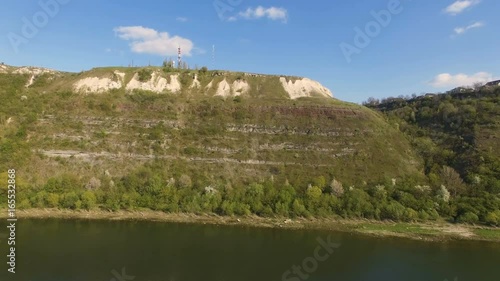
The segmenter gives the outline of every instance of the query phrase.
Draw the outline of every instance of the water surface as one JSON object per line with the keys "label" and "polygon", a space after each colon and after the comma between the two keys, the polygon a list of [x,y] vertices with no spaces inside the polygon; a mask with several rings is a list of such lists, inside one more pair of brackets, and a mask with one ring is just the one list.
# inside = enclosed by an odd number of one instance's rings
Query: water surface
{"label": "water surface", "polygon": [[[345,233],[334,233],[325,231],[266,229],[243,227],[147,222],[130,222],[63,220],[22,220],[18,222],[17,237],[17,262],[15,275],[7,273],[6,244],[2,238],[2,247],[0,280],[43,281],[154,281],[184,280],[189,281],[272,281],[284,280],[297,281],[301,280],[318,281],[436,281],[451,280],[466,281],[500,281],[500,243],[461,241],[441,243],[389,238],[377,238]],[[323,245],[329,241],[333,244],[338,243],[339,247],[326,250]]]}

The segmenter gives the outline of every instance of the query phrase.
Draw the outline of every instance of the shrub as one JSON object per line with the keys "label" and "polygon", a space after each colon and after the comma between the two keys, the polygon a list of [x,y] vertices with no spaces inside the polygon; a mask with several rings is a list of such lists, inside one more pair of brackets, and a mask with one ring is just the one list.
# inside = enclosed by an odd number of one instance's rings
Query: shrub
{"label": "shrub", "polygon": [[208,68],[205,66],[204,66],[199,70],[199,74],[203,75],[207,73],[208,72]]}
{"label": "shrub", "polygon": [[141,69],[138,73],[138,80],[141,82],[145,82],[149,81],[152,77],[152,70],[150,69]]}
{"label": "shrub", "polygon": [[292,207],[293,215],[299,217],[304,217],[308,216],[308,213],[304,205],[300,200],[296,199],[293,202]]}
{"label": "shrub", "polygon": [[27,199],[23,199],[17,206],[17,208],[22,210],[23,209],[27,209],[31,208],[31,202]]}
{"label": "shrub", "polygon": [[338,181],[335,179],[333,179],[330,184],[330,190],[332,194],[338,197],[341,197],[344,193],[344,189],[342,183]]}
{"label": "shrub", "polygon": [[87,191],[83,193],[81,197],[82,207],[87,210],[90,210],[96,207],[97,203],[97,199],[95,195],[92,191]]}
{"label": "shrub", "polygon": [[191,178],[187,175],[186,174],[182,174],[179,179],[178,182],[180,188],[191,188],[192,186],[192,182]]}
{"label": "shrub", "polygon": [[493,212],[489,212],[486,216],[484,220],[486,224],[493,226],[499,226],[500,224],[500,211],[496,210],[498,211]]}
{"label": "shrub", "polygon": [[46,195],[46,206],[50,208],[55,208],[59,207],[59,203],[60,197],[58,194],[50,193]]}
{"label": "shrub", "polygon": [[414,209],[410,208],[406,208],[406,209],[403,214],[403,220],[409,222],[413,222],[419,219],[419,215]]}
{"label": "shrub", "polygon": [[479,218],[475,213],[471,212],[466,212],[458,217],[458,222],[463,223],[473,224],[478,222],[479,220]]}
{"label": "shrub", "polygon": [[382,219],[401,220],[403,217],[405,213],[406,209],[404,206],[397,202],[390,202],[390,203],[382,208],[381,213],[381,217]]}
{"label": "shrub", "polygon": [[[62,195],[60,201],[61,207],[69,209],[79,209],[76,207],[80,207],[81,203],[81,201],[79,199],[79,197],[75,192],[71,191],[72,192],[65,193]],[[80,203],[77,203],[79,200],[80,202]]]}

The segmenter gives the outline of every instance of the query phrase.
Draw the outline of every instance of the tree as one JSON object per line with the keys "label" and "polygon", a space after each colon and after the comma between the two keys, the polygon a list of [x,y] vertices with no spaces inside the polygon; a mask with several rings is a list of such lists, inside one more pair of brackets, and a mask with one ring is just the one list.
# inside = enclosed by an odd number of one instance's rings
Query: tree
{"label": "tree", "polygon": [[86,191],[81,195],[82,207],[87,210],[90,210],[96,207],[97,198],[96,198],[95,194],[91,191]]}
{"label": "tree", "polygon": [[50,208],[55,208],[59,207],[59,203],[60,197],[58,194],[52,193],[48,193],[46,197],[46,206]]}
{"label": "tree", "polygon": [[333,179],[330,184],[331,193],[336,196],[339,197],[341,197],[344,193],[344,189],[342,183],[338,181],[335,179]]}
{"label": "tree", "polygon": [[322,191],[319,187],[315,186],[311,186],[313,187],[308,188],[306,192],[306,204],[307,208],[309,211],[313,211],[317,208],[322,195]]}
{"label": "tree", "polygon": [[304,216],[304,217],[308,215],[308,213],[303,203],[299,199],[295,199],[292,205],[293,216],[294,215],[299,217]]}
{"label": "tree", "polygon": [[86,185],[85,188],[90,190],[99,189],[101,186],[101,181],[98,179],[94,177],[92,177]]}
{"label": "tree", "polygon": [[472,85],[472,86],[475,91],[479,91],[484,85],[484,83],[482,82],[477,82]]}
{"label": "tree", "polygon": [[313,179],[313,186],[317,186],[318,187],[322,190],[324,190],[324,189],[326,185],[326,178],[325,180],[324,176],[319,176]]}
{"label": "tree", "polygon": [[208,68],[205,66],[204,66],[199,70],[199,74],[203,75],[207,73],[208,72]]}
{"label": "tree", "polygon": [[170,72],[174,70],[175,65],[174,61],[170,58],[169,60],[165,60],[163,63],[163,68],[165,72]]}
{"label": "tree", "polygon": [[486,223],[492,226],[496,226],[500,225],[500,211],[498,210],[494,212],[490,212],[486,215],[485,220]]}
{"label": "tree", "polygon": [[445,202],[449,202],[450,197],[450,193],[447,188],[443,185],[441,185],[440,188],[437,193],[437,197],[443,201]]}
{"label": "tree", "polygon": [[448,166],[443,166],[443,167],[440,174],[443,185],[447,186],[448,188],[451,192],[454,197],[458,195],[463,193],[464,189],[464,185],[463,181],[458,173],[452,168]]}
{"label": "tree", "polygon": [[61,205],[63,208],[74,209],[79,209],[80,206],[81,208],[81,201],[79,200],[79,196],[73,191],[72,191],[62,195],[61,201]]}
{"label": "tree", "polygon": [[479,218],[475,213],[471,212],[467,212],[460,216],[459,215],[458,221],[462,223],[473,224],[478,222],[479,220]]}
{"label": "tree", "polygon": [[363,105],[374,106],[376,106],[380,104],[380,100],[377,99],[373,97],[369,97],[367,101],[363,102]]}

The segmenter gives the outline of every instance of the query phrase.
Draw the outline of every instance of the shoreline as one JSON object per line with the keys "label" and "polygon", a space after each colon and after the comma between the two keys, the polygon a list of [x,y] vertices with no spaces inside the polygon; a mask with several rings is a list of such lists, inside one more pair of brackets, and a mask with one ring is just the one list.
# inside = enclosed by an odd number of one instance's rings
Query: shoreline
{"label": "shoreline", "polygon": [[[166,213],[159,211],[144,210],[132,211],[119,211],[113,212],[101,210],[79,211],[60,209],[30,209],[28,210],[17,210],[16,214],[18,219],[74,219],[120,221],[131,221],[135,220],[157,222],[201,224],[286,229],[303,229],[333,231],[380,237],[394,237],[433,242],[442,242],[452,240],[462,240],[479,241],[500,242],[500,228],[455,224],[443,222],[427,223],[400,223],[379,221],[329,218],[264,218],[255,216],[239,217],[226,217],[213,214],[205,214],[201,215],[180,213]],[[7,219],[6,209],[1,211],[0,219]]]}

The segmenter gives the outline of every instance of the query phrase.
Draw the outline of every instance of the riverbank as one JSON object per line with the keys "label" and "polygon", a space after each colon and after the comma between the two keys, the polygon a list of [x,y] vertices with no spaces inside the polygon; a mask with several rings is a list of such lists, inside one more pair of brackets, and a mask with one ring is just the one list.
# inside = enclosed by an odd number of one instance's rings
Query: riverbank
{"label": "riverbank", "polygon": [[[500,228],[493,228],[456,224],[451,224],[443,222],[437,223],[399,223],[364,220],[349,220],[328,218],[320,219],[312,219],[298,218],[294,219],[280,218],[264,218],[255,216],[241,217],[226,217],[209,214],[205,215],[166,213],[147,210],[142,211],[122,211],[112,212],[100,210],[80,211],[53,209],[32,209],[28,210],[17,210],[17,219],[44,219],[49,218],[70,219],[105,220],[139,220],[182,223],[191,223],[258,227],[292,229],[314,229],[347,232],[384,237],[397,237],[428,241],[465,240],[476,240],[496,242],[500,242]],[[1,210],[0,218],[7,218],[7,210]]]}

